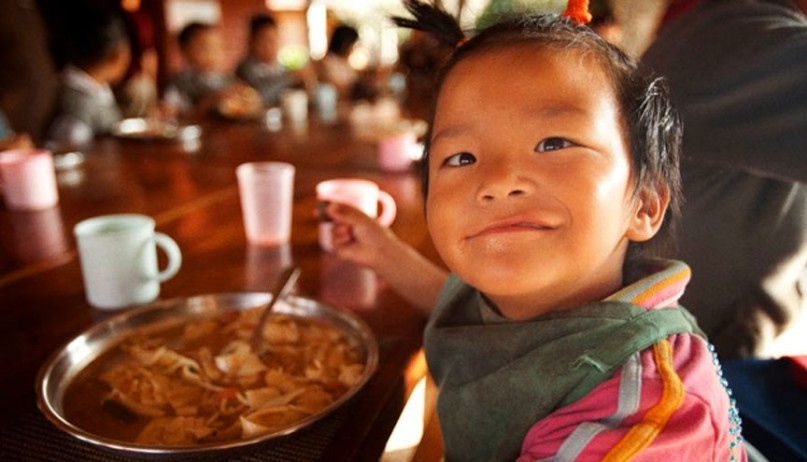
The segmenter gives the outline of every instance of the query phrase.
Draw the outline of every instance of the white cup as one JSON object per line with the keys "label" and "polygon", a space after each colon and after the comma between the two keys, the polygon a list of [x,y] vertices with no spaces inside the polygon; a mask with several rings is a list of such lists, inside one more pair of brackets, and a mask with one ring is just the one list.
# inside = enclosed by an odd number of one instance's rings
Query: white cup
{"label": "white cup", "polygon": [[[342,178],[329,180],[318,183],[316,187],[317,199],[321,208],[330,201],[348,205],[360,210],[371,218],[376,218],[380,225],[386,227],[391,225],[397,215],[397,206],[392,196],[385,191],[381,190],[377,184],[369,180],[353,178]],[[332,223],[327,221],[327,217],[320,217],[324,220],[319,223],[319,244],[323,250],[329,252],[333,249],[332,236]],[[379,214],[379,204],[381,209]]]}
{"label": "white cup", "polygon": [[315,99],[318,117],[322,121],[328,123],[334,123],[338,118],[338,93],[336,89],[332,84],[322,83],[317,86],[315,95]]}
{"label": "white cup", "polygon": [[307,121],[308,117],[308,96],[306,91],[302,89],[292,89],[282,92],[280,99],[280,104],[283,112],[288,120],[294,124],[301,124]]}
{"label": "white cup", "polygon": [[[155,221],[149,216],[133,214],[118,214],[94,217],[78,223],[74,228],[74,233],[77,240],[82,271],[87,299],[92,306],[102,309],[114,309],[151,302],[159,298],[160,284],[177,274],[182,262],[181,252],[175,241],[167,235],[155,231]],[[156,249],[157,245],[165,252],[168,258],[167,268],[159,271]]]}
{"label": "white cup", "polygon": [[53,158],[50,152],[45,150],[12,150],[0,153],[0,190],[4,194],[6,206],[10,209],[19,210],[39,210],[55,206],[58,202],[58,193]]}
{"label": "white cup", "polygon": [[239,165],[236,170],[238,181],[244,224],[247,238],[250,243],[258,245],[278,245],[286,243],[290,240],[293,203],[293,189],[295,168],[292,164],[280,162],[253,162]]}

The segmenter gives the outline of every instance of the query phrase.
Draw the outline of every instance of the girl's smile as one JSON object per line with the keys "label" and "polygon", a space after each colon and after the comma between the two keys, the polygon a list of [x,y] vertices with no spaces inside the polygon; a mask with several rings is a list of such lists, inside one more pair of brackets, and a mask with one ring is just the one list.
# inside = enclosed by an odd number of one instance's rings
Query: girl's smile
{"label": "girl's smile", "polygon": [[498,221],[489,224],[480,230],[468,236],[468,239],[482,238],[490,236],[513,233],[526,232],[545,232],[553,230],[553,227],[540,221],[532,220],[528,218],[512,218],[504,220]]}

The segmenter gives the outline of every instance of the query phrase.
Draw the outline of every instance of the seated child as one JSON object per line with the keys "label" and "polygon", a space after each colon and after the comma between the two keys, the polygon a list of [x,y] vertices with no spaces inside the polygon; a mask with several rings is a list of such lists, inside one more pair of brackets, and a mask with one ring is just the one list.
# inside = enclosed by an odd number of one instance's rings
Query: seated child
{"label": "seated child", "polygon": [[[222,110],[222,106],[228,106],[225,112],[232,106],[233,110],[250,112],[260,106],[259,98],[256,92],[233,76],[223,71],[223,50],[220,30],[216,26],[194,22],[182,28],[178,38],[180,48],[187,67],[171,77],[165,93],[164,101],[174,112],[184,115],[199,115]],[[242,102],[243,108],[239,107]]]}
{"label": "seated child", "polygon": [[48,129],[46,137],[49,144],[80,146],[90,141],[97,135],[106,134],[122,117],[111,87],[123,78],[130,63],[131,55],[129,38],[123,19],[111,11],[91,8],[81,14],[71,25],[68,35],[64,37],[67,63],[61,74],[61,92],[56,114]]}
{"label": "seated child", "polygon": [[419,306],[435,305],[423,337],[429,369],[439,389],[437,408],[447,461],[624,460],[665,461],[746,460],[737,411],[727,392],[715,354],[690,315],[677,304],[691,273],[685,263],[649,257],[670,234],[670,222],[678,212],[680,123],[669,102],[666,86],[588,28],[558,15],[531,15],[505,20],[466,40],[452,16],[416,0],[405,2],[416,19],[395,18],[398,24],[431,32],[457,47],[441,73],[423,161],[426,218],[432,240],[451,276],[357,210],[331,203],[325,211],[334,222],[335,255],[374,268],[387,282]]}
{"label": "seated child", "polygon": [[336,27],[331,34],[326,55],[316,64],[318,81],[333,85],[342,99],[352,99],[356,85],[360,82],[360,73],[350,65],[349,58],[359,40],[358,31],[351,26],[343,24]]}
{"label": "seated child", "polygon": [[249,47],[247,55],[239,64],[235,75],[250,85],[260,93],[262,101],[265,106],[273,106],[278,104],[281,92],[292,85],[292,79],[283,66],[277,61],[278,47],[278,31],[276,21],[269,15],[255,15],[250,20],[250,26]]}

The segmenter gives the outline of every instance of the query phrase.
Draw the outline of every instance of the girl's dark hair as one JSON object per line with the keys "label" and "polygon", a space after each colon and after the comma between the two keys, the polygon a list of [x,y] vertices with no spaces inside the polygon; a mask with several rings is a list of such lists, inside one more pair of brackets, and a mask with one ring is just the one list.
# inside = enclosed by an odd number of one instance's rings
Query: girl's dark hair
{"label": "girl's dark hair", "polygon": [[[416,0],[404,0],[405,6],[415,19],[392,17],[393,21],[400,26],[421,30],[456,48],[443,67],[437,81],[435,94],[439,95],[445,79],[459,62],[472,57],[502,49],[535,46],[585,54],[600,64],[612,83],[622,117],[624,135],[629,144],[632,171],[635,179],[635,194],[643,188],[653,191],[661,191],[666,186],[670,201],[665,220],[656,238],[644,243],[632,243],[629,249],[629,258],[646,253],[667,255],[674,251],[673,244],[674,228],[680,213],[681,189],[678,165],[681,144],[682,128],[680,120],[670,101],[667,86],[664,80],[635,62],[617,47],[609,43],[590,28],[555,14],[528,14],[504,19],[467,39],[456,19],[439,7]],[[421,169],[424,195],[428,195],[428,160],[432,127],[437,97],[433,102]]]}
{"label": "girl's dark hair", "polygon": [[351,46],[357,42],[359,37],[358,33],[355,28],[347,25],[339,25],[334,30],[331,35],[328,49],[328,53],[332,53],[341,56],[346,56]]}

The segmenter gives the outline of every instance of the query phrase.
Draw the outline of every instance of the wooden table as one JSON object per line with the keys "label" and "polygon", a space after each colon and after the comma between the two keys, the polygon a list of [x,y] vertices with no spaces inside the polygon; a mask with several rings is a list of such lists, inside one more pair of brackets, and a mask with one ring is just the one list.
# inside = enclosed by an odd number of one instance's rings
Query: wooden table
{"label": "wooden table", "polygon": [[[327,453],[327,460],[377,460],[414,383],[426,372],[420,349],[425,317],[374,277],[367,278],[366,270],[341,262],[322,252],[317,244],[315,183],[333,177],[362,177],[375,181],[398,201],[398,216],[392,228],[406,241],[434,257],[425,227],[419,177],[415,172],[382,173],[376,165],[374,140],[355,136],[346,122],[330,126],[311,121],[304,130],[286,126],[272,133],[258,121],[236,122],[206,119],[198,145],[169,141],[100,139],[86,150],[86,161],[75,169],[59,171],[60,205],[42,212],[16,212],[0,207],[0,380],[3,392],[0,398],[0,428],[8,427],[35,406],[34,388],[36,372],[53,351],[108,314],[91,308],[86,302],[72,228],[79,221],[99,214],[138,213],[155,217],[158,230],[174,237],[182,250],[184,262],[179,274],[162,285],[161,298],[186,297],[209,293],[269,290],[284,265],[294,262],[303,268],[297,292],[359,315],[373,329],[381,346],[380,368],[353,402],[349,424],[342,426]],[[292,243],[286,248],[257,247],[246,244],[235,173],[236,166],[244,161],[282,160],[296,165]]]}

